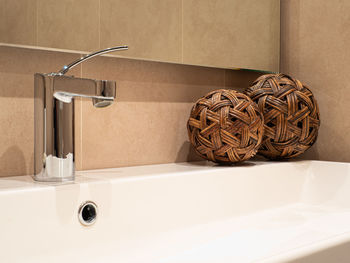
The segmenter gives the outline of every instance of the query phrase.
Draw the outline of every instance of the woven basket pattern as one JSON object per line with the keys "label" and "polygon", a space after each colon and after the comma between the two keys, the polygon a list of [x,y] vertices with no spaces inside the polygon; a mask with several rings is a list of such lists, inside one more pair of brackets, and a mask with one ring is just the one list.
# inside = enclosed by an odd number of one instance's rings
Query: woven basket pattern
{"label": "woven basket pattern", "polygon": [[298,80],[284,74],[269,74],[259,77],[245,92],[253,101],[257,103],[260,110],[264,116],[264,136],[262,144],[258,153],[270,159],[279,159],[295,157],[306,151],[316,141],[320,124],[320,119],[318,105],[311,91]]}
{"label": "woven basket pattern", "polygon": [[263,117],[255,103],[246,95],[232,90],[218,90],[210,93],[198,100],[192,108],[187,125],[189,138],[195,150],[201,157],[214,162],[221,163],[231,163],[240,162],[248,159],[255,155],[261,143],[263,134]]}

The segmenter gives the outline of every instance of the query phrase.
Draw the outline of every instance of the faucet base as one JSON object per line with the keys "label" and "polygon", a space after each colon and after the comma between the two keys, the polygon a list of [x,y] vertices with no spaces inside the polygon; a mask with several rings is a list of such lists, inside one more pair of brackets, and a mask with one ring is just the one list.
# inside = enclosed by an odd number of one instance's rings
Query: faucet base
{"label": "faucet base", "polygon": [[40,182],[54,183],[55,182],[61,183],[66,182],[74,182],[75,178],[74,176],[72,177],[67,178],[51,177],[43,177],[36,175],[34,175],[33,178],[35,181]]}
{"label": "faucet base", "polygon": [[44,164],[45,164],[41,171],[33,176],[35,181],[44,182],[61,182],[74,181],[75,177],[75,167],[73,158],[73,154],[68,154],[66,158],[60,158],[50,155],[45,158]]}

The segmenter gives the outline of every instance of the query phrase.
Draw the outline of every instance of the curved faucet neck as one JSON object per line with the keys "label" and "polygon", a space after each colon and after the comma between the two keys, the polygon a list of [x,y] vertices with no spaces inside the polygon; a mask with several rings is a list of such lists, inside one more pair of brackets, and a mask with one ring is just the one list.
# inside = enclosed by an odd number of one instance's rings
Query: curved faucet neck
{"label": "curved faucet neck", "polygon": [[69,64],[64,66],[63,67],[61,70],[56,73],[51,73],[54,75],[63,75],[69,71],[72,68],[87,60],[92,58],[103,54],[112,52],[117,51],[124,50],[128,50],[128,46],[126,45],[121,45],[123,46],[119,46],[108,48],[94,52],[80,58],[81,59],[76,60]]}

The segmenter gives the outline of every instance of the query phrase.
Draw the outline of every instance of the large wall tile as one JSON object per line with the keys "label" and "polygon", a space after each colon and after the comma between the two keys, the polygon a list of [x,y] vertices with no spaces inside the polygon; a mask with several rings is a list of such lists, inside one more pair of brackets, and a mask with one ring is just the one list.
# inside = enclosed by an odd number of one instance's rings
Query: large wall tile
{"label": "large wall tile", "polygon": [[[48,72],[57,71],[61,66],[79,57],[78,55],[16,48],[0,47],[0,146],[0,176],[5,176],[31,174],[33,173],[34,125],[33,113],[34,111],[34,95],[33,74],[37,72]],[[80,68],[78,67],[70,73],[80,76]]]}
{"label": "large wall tile", "polygon": [[187,136],[186,124],[193,102],[210,91],[216,89],[224,87],[224,70],[189,66],[174,65],[163,63],[139,61],[106,57],[90,61],[83,65],[83,76],[88,77],[117,80],[117,100],[112,106],[102,109],[94,109],[90,101],[84,101],[82,111],[83,117],[82,128],[83,169],[125,166],[147,164],[177,162],[192,160],[198,160],[191,149]]}
{"label": "large wall tile", "polygon": [[0,176],[18,175],[29,174],[33,168],[33,128],[33,99],[31,98],[33,93],[33,88],[28,86],[29,83],[33,84],[33,79],[30,75],[11,74],[0,73],[0,109],[0,135],[1,133],[0,142]]}
{"label": "large wall tile", "polygon": [[310,0],[306,1],[298,0],[291,1],[283,0],[281,4],[281,40],[281,71],[295,77],[310,86],[319,104],[321,121],[318,140],[314,146],[300,158],[350,162],[350,120],[350,107],[348,106],[350,98],[350,82],[348,81],[350,69],[350,2],[346,0],[333,1],[321,0]]}
{"label": "large wall tile", "polygon": [[191,103],[148,102],[117,102],[109,108],[98,110],[94,109],[91,104],[85,101],[83,104],[83,127],[82,131],[83,169],[129,166],[138,165],[177,162],[199,159],[190,151],[190,146],[187,140],[186,123],[191,106]]}
{"label": "large wall tile", "polygon": [[181,62],[181,9],[181,0],[143,0],[145,1],[133,0],[126,1],[118,0],[101,0],[101,48],[111,47],[120,44],[128,44],[130,48],[128,52],[118,54],[118,55],[136,58],[157,60],[173,62]]}
{"label": "large wall tile", "polygon": [[38,0],[38,40],[37,45],[45,47],[50,47],[74,50],[87,51],[91,51],[99,49],[99,0],[63,0],[59,1],[51,0]]}
{"label": "large wall tile", "polygon": [[275,71],[278,71],[279,67],[279,1],[275,0],[247,0],[243,1],[235,0],[184,0],[183,5],[183,62],[187,64],[204,65],[233,68],[235,67]]}
{"label": "large wall tile", "polygon": [[0,42],[6,43],[17,44],[36,45],[36,0],[0,0]]}

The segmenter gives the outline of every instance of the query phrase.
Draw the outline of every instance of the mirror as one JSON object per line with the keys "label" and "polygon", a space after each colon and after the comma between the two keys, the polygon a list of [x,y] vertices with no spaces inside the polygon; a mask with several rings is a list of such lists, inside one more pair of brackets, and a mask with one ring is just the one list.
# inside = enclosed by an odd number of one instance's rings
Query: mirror
{"label": "mirror", "polygon": [[113,46],[126,44],[130,47],[128,51],[116,53],[115,56],[146,60],[225,68],[243,68],[270,71],[278,71],[279,65],[279,49],[280,5],[279,0],[132,0],[125,1],[118,0],[0,0],[0,43],[4,44],[32,46],[38,48],[55,48],[85,53]]}

